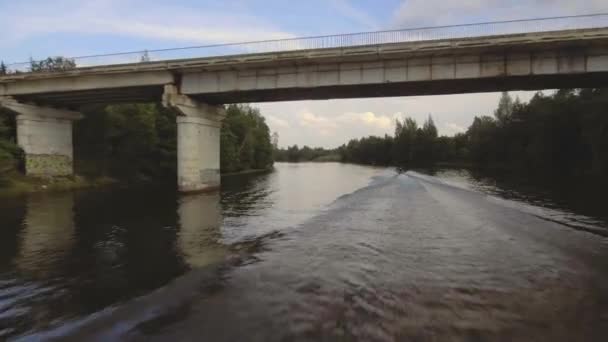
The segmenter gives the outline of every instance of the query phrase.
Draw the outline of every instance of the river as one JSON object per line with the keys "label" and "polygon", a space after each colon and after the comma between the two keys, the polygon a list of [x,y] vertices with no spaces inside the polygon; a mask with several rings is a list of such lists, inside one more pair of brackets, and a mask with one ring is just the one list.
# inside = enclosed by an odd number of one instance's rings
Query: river
{"label": "river", "polygon": [[273,173],[224,177],[221,193],[180,196],[171,185],[105,189],[0,198],[0,339],[35,340],[136,340],[285,341],[297,340],[426,341],[536,340],[541,341],[603,341],[608,334],[608,216],[604,192],[582,180],[548,185],[462,170],[419,170],[400,173],[392,169],[333,163],[277,164]]}

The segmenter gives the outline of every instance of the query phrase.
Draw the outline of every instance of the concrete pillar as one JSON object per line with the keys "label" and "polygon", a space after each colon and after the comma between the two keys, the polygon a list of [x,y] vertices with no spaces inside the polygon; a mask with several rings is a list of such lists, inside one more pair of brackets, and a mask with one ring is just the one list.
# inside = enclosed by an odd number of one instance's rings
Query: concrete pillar
{"label": "concrete pillar", "polygon": [[221,123],[225,116],[225,111],[222,106],[210,105],[199,102],[187,96],[179,94],[175,86],[167,84],[163,98],[163,104],[167,107],[176,109],[178,113],[177,122],[177,137],[178,189],[183,192],[194,192],[218,189],[220,185],[220,137]]}
{"label": "concrete pillar", "polygon": [[20,103],[11,98],[0,98],[1,105],[17,113],[17,143],[23,150],[25,154],[25,171],[27,175],[40,176],[67,176],[73,174],[73,154],[72,131],[72,122],[81,118],[81,114],[77,112],[66,110]]}

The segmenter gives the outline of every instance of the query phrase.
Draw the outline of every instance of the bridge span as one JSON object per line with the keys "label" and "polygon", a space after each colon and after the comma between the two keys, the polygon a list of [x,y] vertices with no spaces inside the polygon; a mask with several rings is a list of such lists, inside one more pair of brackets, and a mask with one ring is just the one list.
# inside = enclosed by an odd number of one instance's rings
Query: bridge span
{"label": "bridge span", "polygon": [[[305,39],[289,41],[289,49],[258,53],[230,54],[205,57],[81,67],[64,71],[10,74],[0,77],[0,104],[17,113],[18,144],[24,149],[26,156],[26,173],[34,175],[72,175],[72,122],[80,117],[79,108],[85,104],[160,101],[178,112],[178,188],[183,191],[196,191],[219,187],[220,182],[219,167],[219,134],[224,113],[222,105],[229,103],[445,94],[608,86],[608,14],[600,27],[551,30],[539,32],[500,34],[442,39],[411,39],[403,42],[398,35],[385,35],[374,44],[352,44],[352,38],[335,42],[326,47],[312,49]],[[513,27],[519,22],[507,22]]]}

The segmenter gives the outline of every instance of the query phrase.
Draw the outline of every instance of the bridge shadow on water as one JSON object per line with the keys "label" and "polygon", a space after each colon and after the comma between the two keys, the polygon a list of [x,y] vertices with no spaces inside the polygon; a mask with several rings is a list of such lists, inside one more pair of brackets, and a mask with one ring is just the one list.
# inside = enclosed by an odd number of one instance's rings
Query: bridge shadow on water
{"label": "bridge shadow on water", "polygon": [[219,192],[181,196],[172,188],[155,188],[146,189],[115,189],[28,195],[0,203],[1,226],[0,231],[0,339],[29,331],[48,328],[49,324],[83,316],[145,293],[164,285],[176,277],[192,269],[223,261],[229,249],[222,242],[222,210]]}

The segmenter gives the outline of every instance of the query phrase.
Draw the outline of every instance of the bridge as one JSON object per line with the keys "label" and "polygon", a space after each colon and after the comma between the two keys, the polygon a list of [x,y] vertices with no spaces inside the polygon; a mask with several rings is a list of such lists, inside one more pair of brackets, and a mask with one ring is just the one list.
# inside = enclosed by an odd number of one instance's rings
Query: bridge
{"label": "bridge", "polygon": [[[16,112],[18,143],[26,154],[26,173],[33,175],[69,175],[73,173],[72,122],[80,118],[79,107],[97,103],[162,102],[166,106],[177,110],[178,140],[178,186],[181,191],[196,191],[216,188],[220,185],[219,162],[219,141],[221,122],[225,114],[222,105],[230,103],[446,94],[564,88],[602,87],[608,85],[608,14],[588,15],[362,33],[348,35],[328,36],[150,51],[154,61],[98,65],[97,60],[137,58],[140,52],[74,58],[81,66],[70,70],[39,72],[16,72],[0,77],[0,104]],[[183,58],[166,58],[177,52]],[[17,63],[10,66],[17,70],[24,64]]]}

